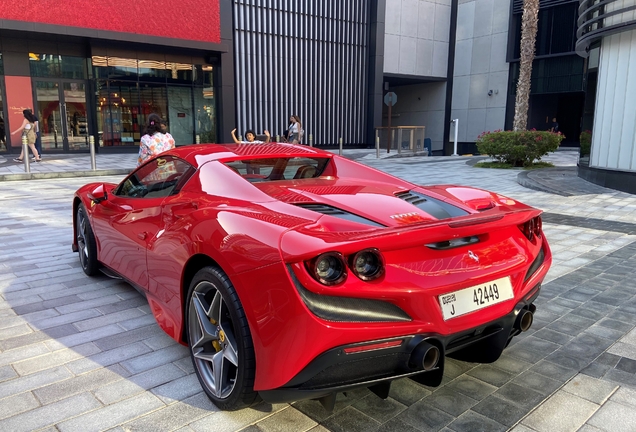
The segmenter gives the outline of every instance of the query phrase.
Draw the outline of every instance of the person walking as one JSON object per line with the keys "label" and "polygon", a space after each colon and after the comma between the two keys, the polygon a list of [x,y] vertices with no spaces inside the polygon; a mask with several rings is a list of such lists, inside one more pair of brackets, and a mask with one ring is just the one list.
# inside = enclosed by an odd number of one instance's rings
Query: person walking
{"label": "person walking", "polygon": [[552,121],[549,131],[552,132],[556,133],[559,132],[559,125],[555,116],[554,118],[553,116]]}
{"label": "person walking", "polygon": [[169,150],[175,148],[175,142],[173,137],[162,128],[162,124],[167,124],[159,115],[153,113],[148,116],[148,122],[146,126],[145,133],[141,138],[140,142],[140,146],[137,166],[139,166],[146,161],[159,154]]}
{"label": "person walking", "polygon": [[288,142],[295,144],[302,143],[302,140],[304,132],[302,128],[302,124],[300,118],[296,115],[292,115],[290,118],[289,135]]}
{"label": "person walking", "polygon": [[[27,139],[28,146],[31,150],[34,156],[32,161],[37,162],[41,162],[41,158],[35,145],[37,137],[36,132],[36,124],[38,120],[29,109],[23,110],[24,119],[21,126],[11,133],[11,136],[21,132]],[[15,162],[22,163],[24,157],[28,157],[28,153],[24,155],[24,149],[23,146],[19,157],[13,159]]]}

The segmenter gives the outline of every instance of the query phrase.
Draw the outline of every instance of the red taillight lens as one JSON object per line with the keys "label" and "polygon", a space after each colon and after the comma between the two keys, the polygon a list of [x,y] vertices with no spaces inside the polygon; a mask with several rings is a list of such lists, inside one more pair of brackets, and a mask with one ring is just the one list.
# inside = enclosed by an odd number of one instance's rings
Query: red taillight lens
{"label": "red taillight lens", "polygon": [[531,241],[536,237],[541,238],[542,226],[542,221],[540,216],[536,216],[538,217],[533,218],[521,225],[519,225],[520,230],[522,231],[527,238]]}
{"label": "red taillight lens", "polygon": [[349,264],[352,271],[357,277],[364,281],[370,281],[379,278],[384,272],[384,262],[380,252],[376,249],[368,249],[359,252],[350,257],[350,261]]}
{"label": "red taillight lens", "polygon": [[401,339],[399,340],[363,345],[357,346],[355,347],[345,348],[344,351],[346,354],[350,354],[362,352],[372,351],[381,349],[385,349],[400,346],[404,340]]}

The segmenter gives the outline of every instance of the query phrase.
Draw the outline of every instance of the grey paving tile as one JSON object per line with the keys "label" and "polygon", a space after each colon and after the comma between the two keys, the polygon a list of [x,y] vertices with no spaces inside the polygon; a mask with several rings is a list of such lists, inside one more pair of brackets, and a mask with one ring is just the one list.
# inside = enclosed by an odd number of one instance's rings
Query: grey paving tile
{"label": "grey paving tile", "polygon": [[455,390],[447,387],[444,387],[423,399],[422,402],[427,403],[431,406],[439,409],[447,413],[456,417],[468,410],[478,402],[478,401],[462,394]]}
{"label": "grey paving tile", "polygon": [[478,401],[483,399],[498,389],[498,388],[477,379],[467,376],[462,376],[452,381],[447,387]]}
{"label": "grey paving tile", "polygon": [[268,417],[258,422],[257,425],[263,432],[276,432],[299,431],[305,431],[317,426],[317,423],[297,410],[292,407],[288,406],[269,417]]}
{"label": "grey paving tile", "polygon": [[69,378],[65,380],[50,384],[32,391],[41,403],[45,405],[68,397],[73,395],[92,391],[110,383],[121,379],[122,377],[114,371],[107,369],[100,369],[93,372]]}
{"label": "grey paving tile", "polygon": [[52,404],[40,407],[6,419],[2,421],[2,425],[5,430],[14,432],[25,431],[32,431],[56,424],[56,423],[95,409],[102,406],[93,396],[88,393],[77,395]]}
{"label": "grey paving tile", "polygon": [[256,423],[260,420],[270,416],[281,408],[265,404],[259,404],[254,407],[231,412],[215,412],[196,421],[190,423],[189,426],[192,430],[199,432],[208,432],[213,428],[214,432],[234,432]]}
{"label": "grey paving tile", "polygon": [[392,382],[389,396],[399,402],[407,406],[409,406],[427,396],[431,394],[432,392],[424,386],[408,378],[403,378]]}
{"label": "grey paving tile", "polygon": [[507,427],[473,411],[468,411],[449,424],[448,428],[457,432],[468,432],[485,431],[491,432],[506,431]]}
{"label": "grey paving tile", "polygon": [[590,377],[595,378],[601,378],[605,376],[612,368],[606,365],[599,364],[599,363],[594,362],[589,365],[581,370],[581,373]]}
{"label": "grey paving tile", "polygon": [[554,363],[550,362],[546,360],[542,360],[530,368],[531,371],[553,379],[560,382],[564,383],[575,375],[576,375],[579,369],[570,369]]}
{"label": "grey paving tile", "polygon": [[511,380],[514,376],[514,374],[506,372],[499,368],[491,364],[482,364],[470,370],[467,374],[482,381],[492,385],[496,387],[500,387]]}
{"label": "grey paving tile", "polygon": [[585,422],[599,407],[598,405],[566,392],[558,392],[540,406],[521,422],[522,424],[531,428],[539,432],[568,432],[578,430]]}
{"label": "grey paving tile", "polygon": [[62,349],[57,351],[56,351],[33,358],[13,363],[13,366],[18,374],[23,375],[32,374],[36,372],[57,367],[66,363],[80,358],[89,353],[83,354],[74,349]]}
{"label": "grey paving tile", "polygon": [[552,379],[541,374],[530,371],[527,371],[512,380],[512,383],[534,390],[544,396],[546,396],[552,393],[560,387],[564,383],[561,381]]}
{"label": "grey paving tile", "polygon": [[189,356],[188,348],[180,345],[176,344],[169,347],[156,351],[151,352],[123,362],[120,364],[125,368],[134,374],[142,372],[180,359]]}
{"label": "grey paving tile", "polygon": [[635,360],[628,358],[622,357],[624,358],[621,358],[616,366],[616,369],[629,373],[634,374],[636,374],[636,360]]}
{"label": "grey paving tile", "polygon": [[[377,432],[421,432],[421,429],[418,429],[398,419],[393,419],[392,421],[382,424],[377,430]],[[310,432],[314,432],[314,429],[311,429]],[[325,428],[324,431],[328,431]]]}
{"label": "grey paving tile", "polygon": [[[453,421],[456,418],[442,411],[432,407],[423,401],[421,401],[412,405],[406,410],[397,416],[398,419],[420,430],[439,431]],[[326,423],[325,427],[329,427]]]}
{"label": "grey paving tile", "polygon": [[527,414],[527,409],[522,408],[515,405],[510,402],[495,395],[491,395],[486,398],[473,407],[472,410],[486,417],[506,426],[511,427]]}
{"label": "grey paving tile", "polygon": [[218,411],[218,410],[205,395],[201,393],[197,395],[158,410],[123,424],[122,431],[148,432],[165,431],[173,431],[185,426],[194,421]]}
{"label": "grey paving tile", "polygon": [[525,409],[529,410],[533,408],[544,399],[543,395],[533,390],[531,390],[513,383],[507,383],[494,393],[494,395],[510,403]]}
{"label": "grey paving tile", "polygon": [[104,407],[101,409],[83,414],[57,424],[58,429],[62,432],[71,432],[75,431],[79,432],[100,431],[123,423],[160,408],[164,406],[162,402],[153,395],[148,393],[145,393],[138,396]]}
{"label": "grey paving tile", "polygon": [[190,374],[173,380],[165,384],[156,386],[150,390],[154,394],[166,404],[170,404],[173,402],[186,399],[198,394],[204,394],[196,375]]}
{"label": "grey paving tile", "polygon": [[18,394],[14,396],[6,398],[0,400],[0,426],[2,419],[15,416],[21,413],[38,408],[41,405],[31,392],[24,393]]}
{"label": "grey paving tile", "polygon": [[601,405],[616,391],[617,386],[585,375],[579,374],[563,387],[563,391],[570,393],[596,404]]}
{"label": "grey paving tile", "polygon": [[494,363],[492,365],[507,372],[514,374],[518,374],[532,367],[533,363],[527,362],[514,357],[509,356],[505,350],[503,355]]}
{"label": "grey paving tile", "polygon": [[636,430],[636,412],[633,408],[611,401],[607,401],[594,415],[587,423],[600,429],[616,432],[631,432]]}
{"label": "grey paving tile", "polygon": [[636,390],[626,389],[628,388],[619,387],[617,391],[612,395],[610,399],[614,402],[635,407],[636,407]]}

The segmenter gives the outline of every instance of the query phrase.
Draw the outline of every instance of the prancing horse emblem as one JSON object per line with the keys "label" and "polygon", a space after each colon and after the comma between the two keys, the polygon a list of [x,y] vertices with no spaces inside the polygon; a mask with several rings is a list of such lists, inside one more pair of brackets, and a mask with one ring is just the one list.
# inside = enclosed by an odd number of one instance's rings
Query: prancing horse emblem
{"label": "prancing horse emblem", "polygon": [[474,252],[470,251],[468,251],[468,257],[472,259],[477,263],[479,263],[479,258]]}

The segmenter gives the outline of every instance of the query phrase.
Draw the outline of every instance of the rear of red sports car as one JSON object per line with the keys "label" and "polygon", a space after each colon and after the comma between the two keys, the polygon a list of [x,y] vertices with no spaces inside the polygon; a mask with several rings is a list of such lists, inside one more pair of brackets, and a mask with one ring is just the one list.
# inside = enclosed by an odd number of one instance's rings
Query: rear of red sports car
{"label": "rear of red sports car", "polygon": [[[533,303],[553,258],[542,231],[540,211],[499,195],[480,190],[454,186],[416,187],[382,181],[326,177],[297,182],[255,183],[259,189],[278,201],[269,205],[269,209],[316,221],[285,232],[279,241],[283,264],[259,268],[235,276],[235,284],[250,323],[257,363],[254,387],[267,402],[280,402],[317,397],[329,408],[338,392],[363,385],[385,398],[392,379],[405,376],[434,387],[442,381],[445,355],[472,362],[494,362],[513,337],[530,327],[535,309]],[[336,160],[342,173],[349,168],[348,161]]]}
{"label": "rear of red sports car", "polygon": [[[381,397],[387,397],[391,381],[404,376],[434,387],[442,381],[446,355],[471,362],[495,362],[512,338],[532,325],[534,302],[553,258],[543,234],[539,210],[484,190],[455,186],[420,187],[332,154],[302,146],[271,144],[257,145],[183,147],[167,152],[143,165],[118,185],[90,184],[78,191],[74,202],[75,250],[79,250],[83,271],[92,276],[100,266],[127,279],[146,295],[159,325],[174,338],[189,345],[195,370],[205,393],[222,409],[237,409],[255,402],[257,394],[270,403],[319,398],[328,409],[334,405],[336,392],[366,386]],[[177,177],[165,170],[166,165],[175,165]],[[134,256],[121,251],[136,251]]]}

